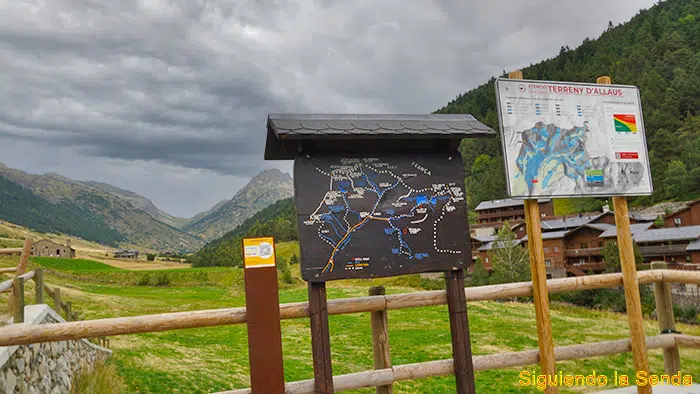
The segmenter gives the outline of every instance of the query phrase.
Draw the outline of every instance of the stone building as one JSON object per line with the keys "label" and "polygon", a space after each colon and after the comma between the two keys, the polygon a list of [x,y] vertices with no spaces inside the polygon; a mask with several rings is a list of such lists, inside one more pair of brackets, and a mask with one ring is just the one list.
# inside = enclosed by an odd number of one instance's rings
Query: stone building
{"label": "stone building", "polygon": [[46,239],[42,239],[32,244],[31,253],[32,256],[50,257],[75,258],[75,249],[71,248],[71,242],[69,238],[64,245]]}

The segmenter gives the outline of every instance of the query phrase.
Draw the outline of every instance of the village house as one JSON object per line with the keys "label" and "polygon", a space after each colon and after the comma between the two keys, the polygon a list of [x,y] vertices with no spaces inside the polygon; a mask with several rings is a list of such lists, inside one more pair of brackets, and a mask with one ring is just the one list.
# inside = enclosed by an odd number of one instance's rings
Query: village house
{"label": "village house", "polygon": [[75,258],[75,249],[71,248],[71,243],[70,239],[67,240],[65,245],[51,241],[47,239],[42,239],[32,244],[31,253],[32,256],[49,257]]}
{"label": "village house", "polygon": [[[512,225],[524,222],[525,217],[523,200],[507,198],[507,199],[483,201],[474,209],[478,215],[477,224],[473,225],[474,235],[486,233],[483,231],[479,229],[486,229],[486,232],[493,233],[493,228],[499,228],[503,222],[507,221]],[[554,211],[553,204],[551,199],[539,199],[538,201],[541,217],[554,216]]]}
{"label": "village house", "polygon": [[695,226],[700,225],[700,198],[690,203],[685,207],[678,210],[665,216],[663,226],[667,228],[687,226]]}
{"label": "village house", "polygon": [[128,259],[138,260],[139,256],[139,251],[137,250],[133,250],[121,249],[123,250],[118,250],[114,252],[114,256],[115,258]]}

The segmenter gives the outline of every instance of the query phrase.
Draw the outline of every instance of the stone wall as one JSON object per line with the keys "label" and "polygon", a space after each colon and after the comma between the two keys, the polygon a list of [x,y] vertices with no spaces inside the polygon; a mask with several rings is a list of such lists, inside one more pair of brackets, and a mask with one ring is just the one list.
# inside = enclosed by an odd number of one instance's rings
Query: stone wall
{"label": "stone wall", "polygon": [[[42,393],[52,394],[69,393],[71,389],[71,380],[80,369],[84,367],[91,368],[96,362],[106,360],[111,354],[110,350],[97,345],[83,339],[66,341],[33,344],[18,346],[0,347],[0,392],[8,394],[17,393],[37,394]],[[27,325],[48,324],[65,321],[44,303],[40,305],[30,305],[25,307],[25,320]]]}

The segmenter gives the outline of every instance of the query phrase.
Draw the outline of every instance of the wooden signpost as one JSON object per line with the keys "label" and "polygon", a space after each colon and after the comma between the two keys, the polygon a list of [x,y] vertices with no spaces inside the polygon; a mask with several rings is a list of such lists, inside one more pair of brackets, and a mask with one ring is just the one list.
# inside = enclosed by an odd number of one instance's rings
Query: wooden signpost
{"label": "wooden signpost", "polygon": [[251,388],[253,394],[283,394],[285,390],[284,381],[278,287],[274,240],[271,236],[260,238],[244,238],[242,242],[244,258],[244,272],[246,303],[246,318],[248,330],[249,356]]}
{"label": "wooden signpost", "polygon": [[[533,293],[540,358],[540,363],[543,375],[556,376],[556,365],[553,338],[550,315],[545,262],[538,199],[525,199],[524,205],[528,243]],[[558,386],[548,384],[544,392],[551,394],[558,393]],[[517,70],[509,73],[509,78],[516,79],[523,79],[522,71]]]}
{"label": "wooden signpost", "polygon": [[[521,71],[512,71],[507,78],[496,81],[496,87],[509,194],[513,197],[524,198],[525,210],[542,373],[551,376],[556,374],[546,280],[546,272],[538,202],[539,197],[554,197],[613,196],[614,212],[635,369],[649,373],[640,299],[626,195],[651,195],[652,187],[638,89],[633,86],[612,86],[610,77],[605,76],[597,78],[598,85],[542,81],[525,81]],[[651,385],[637,387],[638,393],[652,393]],[[558,392],[555,386],[547,386],[546,393]],[[588,141],[609,143],[589,146]]]}
{"label": "wooden signpost", "polygon": [[[629,323],[634,365],[637,372],[643,371],[649,374],[649,369],[640,296],[634,253],[627,202],[626,196],[612,196],[617,236],[617,242],[619,251],[627,314]],[[653,390],[651,385],[637,386],[637,393],[642,394],[651,394]],[[598,84],[612,84],[610,76],[602,76],[596,79]]]}

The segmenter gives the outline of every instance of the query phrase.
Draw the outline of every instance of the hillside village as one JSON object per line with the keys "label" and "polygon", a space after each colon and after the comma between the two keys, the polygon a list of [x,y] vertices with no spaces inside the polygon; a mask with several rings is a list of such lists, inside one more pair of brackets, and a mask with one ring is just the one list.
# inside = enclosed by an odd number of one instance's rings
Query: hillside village
{"label": "hillside village", "polygon": [[[554,215],[553,203],[551,199],[540,199],[541,224],[548,278],[555,278],[605,272],[606,266],[603,257],[604,242],[615,241],[617,235],[613,212],[605,204],[603,212],[587,212],[570,215]],[[630,217],[632,235],[642,254],[645,266],[654,261],[668,262],[669,268],[695,271],[700,270],[700,199],[680,204],[676,210],[661,214],[654,214],[631,212]],[[482,259],[485,269],[490,270],[492,266],[489,260],[489,251],[495,247],[496,233],[501,226],[508,225],[516,235],[517,243],[526,248],[527,242],[523,204],[520,200],[507,199],[481,202],[475,209],[478,215],[477,223],[471,227],[472,259]]]}

